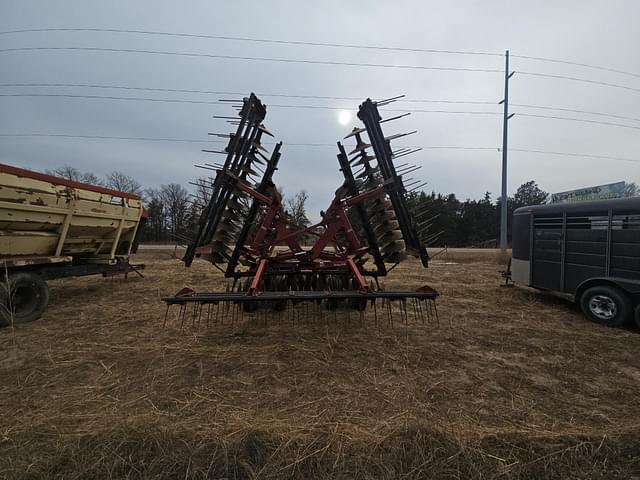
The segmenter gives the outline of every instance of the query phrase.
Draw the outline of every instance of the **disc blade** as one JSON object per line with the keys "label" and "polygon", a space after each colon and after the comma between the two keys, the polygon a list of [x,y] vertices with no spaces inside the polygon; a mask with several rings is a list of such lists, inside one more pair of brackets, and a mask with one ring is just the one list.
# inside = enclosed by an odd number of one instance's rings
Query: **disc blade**
{"label": "disc blade", "polygon": [[381,236],[381,243],[386,244],[389,242],[392,242],[402,240],[403,236],[401,231],[397,230],[390,230],[385,233],[385,234]]}
{"label": "disc blade", "polygon": [[404,241],[394,241],[387,244],[383,245],[382,249],[383,255],[385,255],[391,253],[400,252],[405,250],[405,245]]}

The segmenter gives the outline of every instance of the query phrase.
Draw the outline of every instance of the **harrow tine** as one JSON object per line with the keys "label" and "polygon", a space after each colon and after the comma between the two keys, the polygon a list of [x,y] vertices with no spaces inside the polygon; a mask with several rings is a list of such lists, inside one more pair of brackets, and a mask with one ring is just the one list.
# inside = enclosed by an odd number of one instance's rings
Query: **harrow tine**
{"label": "harrow tine", "polygon": [[171,305],[172,304],[167,303],[167,307],[165,313],[163,325],[163,328],[166,327],[167,322],[168,318],[169,309]]}
{"label": "harrow tine", "polygon": [[[411,150],[411,148],[405,147],[401,147],[396,150],[392,151],[392,154],[394,157],[404,152]],[[395,167],[398,168],[400,167]]]}
{"label": "harrow tine", "polygon": [[412,154],[422,150],[422,148],[417,148],[413,149],[409,149],[408,151],[398,154],[394,154],[393,157],[395,159]]}
{"label": "harrow tine", "polygon": [[180,304],[179,316],[180,324],[180,330],[184,329],[183,328],[186,314],[187,304],[185,303],[181,303],[183,304]]}
{"label": "harrow tine", "polygon": [[424,188],[428,183],[429,182],[423,182],[422,184],[415,187],[410,190],[409,191],[409,192],[413,192],[420,189]]}
{"label": "harrow tine", "polygon": [[441,231],[437,233],[432,235],[427,238],[426,238],[424,242],[427,246],[431,244],[441,236],[444,232],[445,231]]}
{"label": "harrow tine", "polygon": [[401,175],[405,175],[421,169],[422,167],[423,166],[415,165],[411,165],[401,171],[399,168],[398,173]]}
{"label": "harrow tine", "polygon": [[380,120],[379,123],[383,123],[396,120],[407,116],[411,115],[411,112],[407,112],[407,113],[402,114],[392,117]]}
{"label": "harrow tine", "polygon": [[385,99],[379,100],[375,102],[374,103],[378,106],[383,106],[394,102],[401,98],[405,97],[404,93],[403,95],[399,95],[394,97],[392,97]]}
{"label": "harrow tine", "polygon": [[[218,163],[206,163],[206,161],[204,165],[215,168],[216,170],[220,170],[225,168],[224,167],[222,164]],[[213,181],[212,182],[213,184]]]}
{"label": "harrow tine", "polygon": [[417,133],[417,130],[413,131],[404,133],[399,133],[391,135],[387,137],[384,137],[384,140],[389,141],[411,135]]}
{"label": "harrow tine", "polygon": [[219,169],[208,167],[210,166],[202,165],[193,165],[197,168],[203,169],[211,171],[216,171]]}
{"label": "harrow tine", "polygon": [[269,136],[274,137],[273,133],[271,133],[263,124],[259,124],[261,125],[258,125],[258,129]]}
{"label": "harrow tine", "polygon": [[376,301],[375,297],[372,301],[373,308],[374,312],[374,324],[376,328],[378,326],[377,311]]}

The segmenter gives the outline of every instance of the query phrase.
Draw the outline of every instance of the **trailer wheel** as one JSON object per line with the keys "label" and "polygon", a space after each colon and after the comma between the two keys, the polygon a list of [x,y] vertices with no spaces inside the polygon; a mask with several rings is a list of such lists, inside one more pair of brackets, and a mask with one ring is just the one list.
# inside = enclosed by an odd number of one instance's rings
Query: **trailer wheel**
{"label": "trailer wheel", "polygon": [[5,280],[0,287],[0,325],[6,325],[30,322],[39,319],[47,307],[49,296],[49,290],[46,281],[38,274],[27,272],[19,272],[9,276],[8,286]]}
{"label": "trailer wheel", "polygon": [[620,326],[632,318],[632,306],[630,301],[626,295],[618,289],[607,285],[590,287],[582,295],[580,301],[580,305],[583,312],[589,319],[602,325],[614,327]]}

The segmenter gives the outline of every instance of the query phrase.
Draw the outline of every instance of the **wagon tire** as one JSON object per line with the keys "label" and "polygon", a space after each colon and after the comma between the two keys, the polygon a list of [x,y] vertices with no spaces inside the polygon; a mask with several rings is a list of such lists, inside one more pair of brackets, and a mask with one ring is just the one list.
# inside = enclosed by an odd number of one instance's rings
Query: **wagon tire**
{"label": "wagon tire", "polygon": [[633,307],[628,297],[621,291],[617,288],[606,285],[601,285],[589,288],[580,296],[580,305],[583,312],[591,321],[603,325],[613,327],[621,326],[632,318],[633,311]]}
{"label": "wagon tire", "polygon": [[6,326],[12,324],[20,324],[34,321],[40,318],[44,312],[47,306],[49,298],[49,289],[47,283],[42,276],[35,273],[27,272],[18,272],[9,276],[8,283],[5,279],[0,285],[0,326]]}

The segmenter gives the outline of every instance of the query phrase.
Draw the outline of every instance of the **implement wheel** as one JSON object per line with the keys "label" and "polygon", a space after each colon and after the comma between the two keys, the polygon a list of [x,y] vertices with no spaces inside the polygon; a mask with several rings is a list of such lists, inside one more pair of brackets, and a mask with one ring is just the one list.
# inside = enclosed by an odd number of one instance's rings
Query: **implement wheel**
{"label": "implement wheel", "polygon": [[629,298],[621,291],[617,288],[606,285],[601,285],[588,288],[582,295],[580,301],[580,305],[585,315],[591,320],[602,325],[613,327],[619,327],[632,318],[633,308]]}
{"label": "implement wheel", "polygon": [[38,319],[41,317],[47,306],[49,298],[49,291],[47,283],[40,275],[30,272],[17,272],[9,276],[8,285],[5,278],[0,285],[0,326],[30,322]]}

